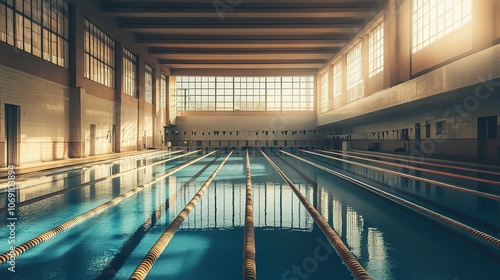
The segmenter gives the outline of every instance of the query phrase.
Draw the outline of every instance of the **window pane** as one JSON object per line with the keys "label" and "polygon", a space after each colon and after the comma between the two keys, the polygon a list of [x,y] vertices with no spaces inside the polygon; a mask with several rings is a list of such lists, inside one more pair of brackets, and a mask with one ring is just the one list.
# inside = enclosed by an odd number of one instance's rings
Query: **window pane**
{"label": "window pane", "polygon": [[382,22],[370,33],[369,38],[369,78],[383,70],[383,64],[384,54],[383,50],[384,46],[384,26]]}
{"label": "window pane", "polygon": [[0,41],[5,42],[7,42],[7,20],[6,7],[2,5],[0,5]]}
{"label": "window pane", "polygon": [[471,21],[472,10],[471,10],[472,0],[458,0],[454,1],[446,0],[436,0],[434,1],[414,1],[414,6],[412,18],[413,26],[412,30],[413,34],[412,38],[413,52],[415,52],[423,48],[456,29]]}
{"label": "window pane", "polygon": [[[85,77],[103,85],[110,87],[114,87],[114,48],[110,48],[109,45],[114,45],[114,41],[101,29],[85,17],[85,28],[86,30],[84,39],[85,41],[85,52],[90,58],[84,62],[90,71],[85,71]],[[94,65],[98,65],[95,68]]]}

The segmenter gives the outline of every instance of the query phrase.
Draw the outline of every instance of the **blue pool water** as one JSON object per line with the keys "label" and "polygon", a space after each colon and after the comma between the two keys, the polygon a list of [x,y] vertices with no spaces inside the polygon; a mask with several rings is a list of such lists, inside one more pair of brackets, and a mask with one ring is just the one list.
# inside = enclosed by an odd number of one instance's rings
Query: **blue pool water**
{"label": "blue pool water", "polygon": [[[274,152],[269,156],[293,182],[329,223],[373,279],[491,279],[500,272],[500,255],[442,226],[343,180],[300,161]],[[16,260],[16,273],[9,272],[7,264],[0,267],[0,279],[127,279],[170,223],[196,193],[226,155],[220,152],[217,156],[209,156],[80,224],[29,251]],[[245,209],[245,152],[237,151],[229,159],[148,274],[148,279],[241,279],[242,270],[244,213]],[[351,274],[329,245],[326,238],[289,187],[256,149],[250,156],[253,193],[257,272],[258,279],[352,279]],[[190,156],[128,174],[119,178],[89,186],[22,207],[18,211],[16,241],[20,244],[159,175],[197,156]],[[337,163],[299,154],[303,157],[334,169],[342,167],[349,173],[378,187],[467,223],[498,238],[500,225],[500,209],[498,201],[486,200],[408,181]],[[113,166],[107,165],[86,169],[63,180],[20,190],[22,200],[134,167],[145,162],[133,160]],[[7,230],[2,230],[1,252],[8,251]],[[5,229],[7,221],[5,212],[0,226]],[[0,201],[6,201],[3,193]]]}

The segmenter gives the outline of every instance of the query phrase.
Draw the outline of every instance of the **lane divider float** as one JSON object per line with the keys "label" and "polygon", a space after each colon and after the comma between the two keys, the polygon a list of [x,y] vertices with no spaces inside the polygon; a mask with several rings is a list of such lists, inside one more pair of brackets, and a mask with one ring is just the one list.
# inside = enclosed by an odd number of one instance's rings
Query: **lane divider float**
{"label": "lane divider float", "polygon": [[326,220],[322,216],[292,182],[266,154],[261,149],[261,152],[266,159],[274,168],[283,179],[287,183],[309,213],[328,240],[348,269],[357,280],[368,279],[372,279],[361,264],[357,260],[338,235],[330,226]]}
{"label": "lane divider float", "polygon": [[256,273],[256,259],[255,240],[254,229],[253,206],[252,188],[251,181],[251,175],[249,155],[247,148],[246,153],[246,204],[245,213],[244,236],[244,243],[243,266],[243,280],[254,280],[257,278]]}
{"label": "lane divider float", "polygon": [[487,179],[480,178],[464,175],[431,169],[413,166],[409,166],[407,165],[388,162],[386,161],[378,160],[362,157],[351,155],[344,155],[341,153],[322,150],[316,150],[314,151],[331,154],[339,156],[347,156],[351,158],[378,163],[380,164],[416,170],[424,172],[436,174],[451,177],[473,181],[491,184],[500,185],[500,181],[496,181]]}
{"label": "lane divider float", "polygon": [[0,267],[4,264],[12,257],[16,258],[42,243],[47,241],[59,234],[103,212],[107,209],[118,204],[119,203],[135,194],[156,183],[184,168],[199,161],[204,158],[209,156],[217,152],[216,150],[199,157],[179,166],[156,178],[143,184],[116,197],[74,218],[69,220],[62,224],[53,228],[38,236],[14,248],[14,250],[6,252],[0,255]]}
{"label": "lane divider float", "polygon": [[[90,185],[110,180],[114,178],[120,177],[124,175],[132,172],[137,171],[160,164],[170,161],[175,160],[182,157],[197,153],[201,151],[201,150],[194,151],[184,154],[163,160],[128,170],[117,173],[91,181],[83,183],[78,185],[53,192],[33,198],[17,203],[16,205],[18,208],[55,196]],[[0,213],[7,211],[7,207],[2,207],[4,208],[0,208]]]}
{"label": "lane divider float", "polygon": [[431,210],[424,207],[401,198],[370,185],[325,167],[321,165],[281,150],[281,152],[294,158],[304,162],[320,169],[343,179],[381,196],[412,211],[420,214],[464,235],[469,237],[473,240],[477,241],[482,244],[499,252],[500,250],[500,239],[478,230],[472,227]]}
{"label": "lane divider float", "polygon": [[474,190],[461,187],[442,182],[403,173],[382,168],[372,166],[348,160],[333,157],[318,153],[316,153],[300,149],[299,151],[301,152],[323,157],[334,160],[344,162],[366,168],[378,171],[384,173],[395,175],[427,183],[461,192],[483,197],[498,201],[500,200],[500,196],[492,194]]}
{"label": "lane divider float", "polygon": [[132,274],[129,279],[145,279],[154,264],[168,245],[176,232],[198,202],[219,171],[233,153],[234,148],[219,165],[191,200],[171,223],[169,226],[152,247],[140,263]]}

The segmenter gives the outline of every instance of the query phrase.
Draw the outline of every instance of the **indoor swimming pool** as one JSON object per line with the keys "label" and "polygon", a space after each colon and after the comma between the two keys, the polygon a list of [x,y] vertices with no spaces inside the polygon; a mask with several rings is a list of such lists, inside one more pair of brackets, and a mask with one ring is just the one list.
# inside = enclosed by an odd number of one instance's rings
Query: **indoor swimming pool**
{"label": "indoor swimming pool", "polygon": [[[500,272],[500,168],[492,166],[478,166],[428,160],[410,164],[408,159],[365,153],[340,153],[331,150],[267,149],[261,151],[257,148],[247,150],[251,180],[256,274],[258,279],[354,279],[353,275],[292,189],[271,163],[275,165],[313,206],[372,279],[491,279]],[[247,151],[238,149],[231,154],[225,151],[179,151],[175,153],[157,152],[142,156],[62,171],[51,171],[19,181],[16,196],[18,206],[15,210],[15,244],[24,251],[15,261],[15,272],[9,271],[9,216],[7,192],[4,187],[0,196],[1,258],[0,279],[129,279],[153,246],[218,167],[219,171],[147,274],[146,279],[241,279],[243,268],[247,173]],[[349,177],[351,181],[335,176],[336,172]]]}

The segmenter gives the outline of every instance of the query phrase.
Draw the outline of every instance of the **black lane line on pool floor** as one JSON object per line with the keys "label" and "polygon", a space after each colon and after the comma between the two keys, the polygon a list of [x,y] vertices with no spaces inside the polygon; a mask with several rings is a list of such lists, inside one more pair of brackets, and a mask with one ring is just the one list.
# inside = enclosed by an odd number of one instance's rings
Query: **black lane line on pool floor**
{"label": "black lane line on pool floor", "polygon": [[[147,220],[140,226],[137,229],[123,244],[123,245],[118,252],[105,268],[101,271],[100,275],[95,280],[105,280],[114,278],[129,257],[150,229],[155,226],[157,221],[161,219],[163,208],[168,209],[168,206],[170,197],[168,197],[166,201],[155,209]],[[219,157],[216,157],[204,167],[189,180],[182,185],[176,192],[184,189],[192,183],[213,164],[214,164]]]}
{"label": "black lane line on pool floor", "polygon": [[[144,165],[127,170],[107,176],[103,177],[77,185],[43,195],[30,199],[17,203],[17,208],[21,207],[55,196],[71,191],[78,189],[95,184],[103,182],[117,178],[125,175],[132,172],[137,171],[160,164],[175,160],[183,157],[188,156],[197,152],[202,152],[199,150],[169,158],[150,164]],[[0,208],[0,213],[7,211],[7,207],[3,207],[5,208]]]}
{"label": "black lane line on pool floor", "polygon": [[59,225],[35,237],[16,247],[12,250],[6,252],[0,255],[0,266],[4,265],[12,256],[19,259],[19,256],[36,247],[40,244],[53,238],[59,234],[68,230],[105,211],[111,207],[115,206],[121,202],[140,192],[154,184],[166,178],[182,169],[203,159],[217,152],[218,150],[214,151],[189,161],[182,165],[170,170],[164,174],[134,188],[104,203]]}
{"label": "black lane line on pool floor", "polygon": [[203,195],[206,190],[210,185],[220,170],[232,155],[234,151],[234,148],[216,168],[203,185],[184,208],[171,223],[155,243],[131,275],[129,279],[145,279],[157,260],[169,244],[177,231],[185,220],[189,215]]}

